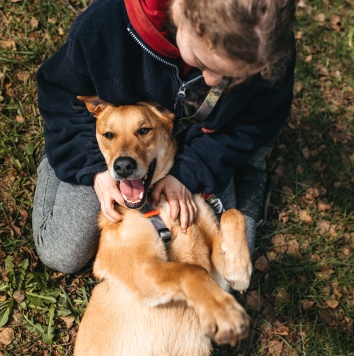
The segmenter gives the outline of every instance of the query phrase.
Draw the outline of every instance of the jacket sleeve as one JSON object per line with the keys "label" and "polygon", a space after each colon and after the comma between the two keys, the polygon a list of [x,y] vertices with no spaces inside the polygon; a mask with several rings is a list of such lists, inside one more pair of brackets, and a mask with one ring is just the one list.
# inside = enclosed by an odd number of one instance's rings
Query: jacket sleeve
{"label": "jacket sleeve", "polygon": [[44,121],[45,145],[45,151],[49,161],[59,179],[66,182],[92,185],[94,173],[105,170],[104,158],[99,150],[95,134],[95,119],[86,109],[85,105],[77,99],[77,95],[94,95],[96,92],[80,41],[73,36],[72,30],[65,45],[40,67],[37,73],[38,99],[39,110]]}
{"label": "jacket sleeve", "polygon": [[237,170],[238,165],[246,162],[260,148],[270,143],[275,139],[288,117],[292,105],[295,58],[288,66],[286,75],[278,85],[274,86],[259,78],[251,87],[244,91],[241,87],[236,90],[234,94],[227,94],[213,110],[218,111],[219,121],[224,123],[214,132],[209,134],[203,134],[202,130],[209,120],[196,124],[191,127],[186,135],[186,143],[182,145],[170,173],[183,183],[191,192],[217,193],[223,190]]}

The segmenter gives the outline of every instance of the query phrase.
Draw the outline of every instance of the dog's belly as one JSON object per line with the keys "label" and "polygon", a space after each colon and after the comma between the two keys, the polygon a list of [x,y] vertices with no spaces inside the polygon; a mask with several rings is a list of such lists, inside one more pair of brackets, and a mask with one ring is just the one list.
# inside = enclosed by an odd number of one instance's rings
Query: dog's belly
{"label": "dog's belly", "polygon": [[[204,336],[201,330],[198,317],[193,309],[186,306],[185,302],[174,302],[166,305],[155,307],[146,306],[135,296],[127,290],[125,286],[117,282],[109,285],[106,280],[95,287],[91,297],[89,305],[82,320],[77,338],[75,355],[96,356],[130,356],[134,355],[159,356],[163,355],[170,356],[199,356],[210,355],[211,347],[210,340]],[[107,290],[114,287],[115,291]]]}

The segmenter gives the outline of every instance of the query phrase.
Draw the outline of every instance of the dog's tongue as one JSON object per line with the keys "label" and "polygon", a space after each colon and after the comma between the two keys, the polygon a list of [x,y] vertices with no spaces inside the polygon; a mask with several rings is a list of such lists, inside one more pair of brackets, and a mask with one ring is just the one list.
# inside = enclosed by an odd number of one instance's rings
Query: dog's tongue
{"label": "dog's tongue", "polygon": [[120,183],[120,190],[123,196],[124,194],[128,199],[133,201],[139,199],[141,192],[144,193],[144,186],[142,180],[121,180]]}

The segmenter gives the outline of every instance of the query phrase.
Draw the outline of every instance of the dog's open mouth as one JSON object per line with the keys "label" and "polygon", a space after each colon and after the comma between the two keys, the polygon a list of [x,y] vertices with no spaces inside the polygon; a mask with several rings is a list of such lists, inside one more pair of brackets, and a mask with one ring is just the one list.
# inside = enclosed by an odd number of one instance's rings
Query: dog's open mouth
{"label": "dog's open mouth", "polygon": [[147,195],[148,189],[150,185],[155,171],[156,165],[156,158],[150,165],[147,173],[142,179],[130,180],[122,180],[119,182],[120,190],[122,194],[124,201],[125,205],[129,208],[134,209],[140,208],[145,202]]}

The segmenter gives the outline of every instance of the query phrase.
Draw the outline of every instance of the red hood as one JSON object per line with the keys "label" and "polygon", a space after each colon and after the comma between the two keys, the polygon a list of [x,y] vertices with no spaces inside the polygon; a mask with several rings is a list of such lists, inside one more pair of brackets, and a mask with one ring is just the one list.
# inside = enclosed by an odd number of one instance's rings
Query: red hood
{"label": "red hood", "polygon": [[167,5],[167,0],[125,0],[125,4],[129,19],[132,25],[144,42],[155,51],[164,56],[171,58],[180,58],[180,51],[167,39],[167,33],[165,28]]}

